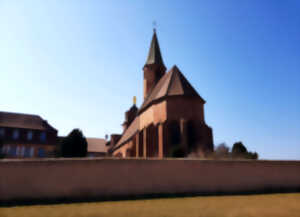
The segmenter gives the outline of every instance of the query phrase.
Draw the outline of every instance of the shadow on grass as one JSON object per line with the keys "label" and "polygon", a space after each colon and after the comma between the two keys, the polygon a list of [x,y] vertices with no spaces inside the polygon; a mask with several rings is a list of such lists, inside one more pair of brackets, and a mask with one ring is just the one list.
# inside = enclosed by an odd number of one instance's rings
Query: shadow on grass
{"label": "shadow on grass", "polygon": [[295,193],[300,192],[300,186],[296,188],[274,188],[270,187],[257,190],[245,191],[229,192],[225,191],[207,192],[197,192],[175,193],[158,193],[138,195],[124,195],[102,196],[93,197],[89,196],[85,196],[73,198],[64,197],[56,198],[42,198],[34,199],[22,198],[14,200],[0,201],[0,207],[8,207],[24,205],[39,205],[62,204],[78,203],[87,202],[92,202],[111,201],[134,200],[150,199],[169,198],[187,197],[206,196],[226,196],[251,195],[264,194],[287,193]]}

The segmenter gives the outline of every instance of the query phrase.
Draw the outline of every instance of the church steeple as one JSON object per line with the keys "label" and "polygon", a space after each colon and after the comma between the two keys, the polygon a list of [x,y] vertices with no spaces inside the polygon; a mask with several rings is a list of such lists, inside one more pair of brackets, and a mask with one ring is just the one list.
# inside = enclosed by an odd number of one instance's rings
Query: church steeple
{"label": "church steeple", "polygon": [[148,57],[145,65],[154,64],[160,64],[164,66],[163,60],[161,54],[159,45],[156,33],[156,29],[154,27],[153,31],[154,31],[151,43],[150,48],[148,55]]}
{"label": "church steeple", "polygon": [[144,99],[148,96],[151,91],[155,86],[163,75],[165,74],[166,68],[163,62],[162,56],[160,50],[155,28],[154,27],[154,32],[153,34],[149,52],[148,57],[145,64],[143,69],[144,71]]}

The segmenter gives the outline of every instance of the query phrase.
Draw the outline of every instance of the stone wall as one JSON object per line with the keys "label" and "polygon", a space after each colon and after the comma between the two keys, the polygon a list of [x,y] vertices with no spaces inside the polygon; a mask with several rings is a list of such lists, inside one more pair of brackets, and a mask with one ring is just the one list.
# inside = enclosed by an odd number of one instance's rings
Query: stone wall
{"label": "stone wall", "polygon": [[275,192],[300,190],[300,161],[234,161],[165,159],[161,160],[153,159],[119,159],[100,158],[96,159],[54,159],[32,160],[0,160],[0,204],[12,202],[57,201],[63,200],[67,201],[103,199],[128,198],[150,195],[186,194],[253,193],[271,191]]}

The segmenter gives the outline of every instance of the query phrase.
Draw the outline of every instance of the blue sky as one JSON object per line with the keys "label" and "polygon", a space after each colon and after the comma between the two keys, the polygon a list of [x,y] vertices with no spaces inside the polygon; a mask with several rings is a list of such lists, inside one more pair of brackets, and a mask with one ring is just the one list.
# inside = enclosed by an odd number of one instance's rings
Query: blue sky
{"label": "blue sky", "polygon": [[179,1],[175,0],[155,1],[91,1],[60,0],[46,1],[38,0],[34,1],[0,0],[0,111],[7,111],[38,114],[59,130],[59,135],[66,135],[74,128],[80,128],[87,137],[103,137],[107,134],[121,133],[121,124],[124,120],[124,113],[132,104],[132,97],[137,96],[138,105],[142,104],[142,68],[146,59],[152,35],[152,22],[157,21],[157,32],[164,61],[169,70],[175,63],[203,98],[207,101],[205,108],[206,122],[213,128],[215,145],[226,142],[230,147],[235,141],[242,141],[249,150],[258,152],[262,159],[300,159],[300,0],[277,0]]}

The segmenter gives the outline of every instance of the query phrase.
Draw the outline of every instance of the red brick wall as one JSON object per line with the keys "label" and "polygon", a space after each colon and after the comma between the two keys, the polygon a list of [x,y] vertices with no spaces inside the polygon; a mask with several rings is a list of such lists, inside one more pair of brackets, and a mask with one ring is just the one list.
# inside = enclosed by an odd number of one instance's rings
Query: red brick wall
{"label": "red brick wall", "polygon": [[163,160],[119,159],[100,159],[54,159],[32,160],[23,161],[5,160],[0,161],[0,203],[5,201],[14,200],[39,200],[64,198],[75,199],[110,198],[121,196],[153,194],[184,193],[232,193],[258,191],[263,191],[267,189],[281,190],[284,189],[300,189],[300,161],[228,161],[167,159]]}

